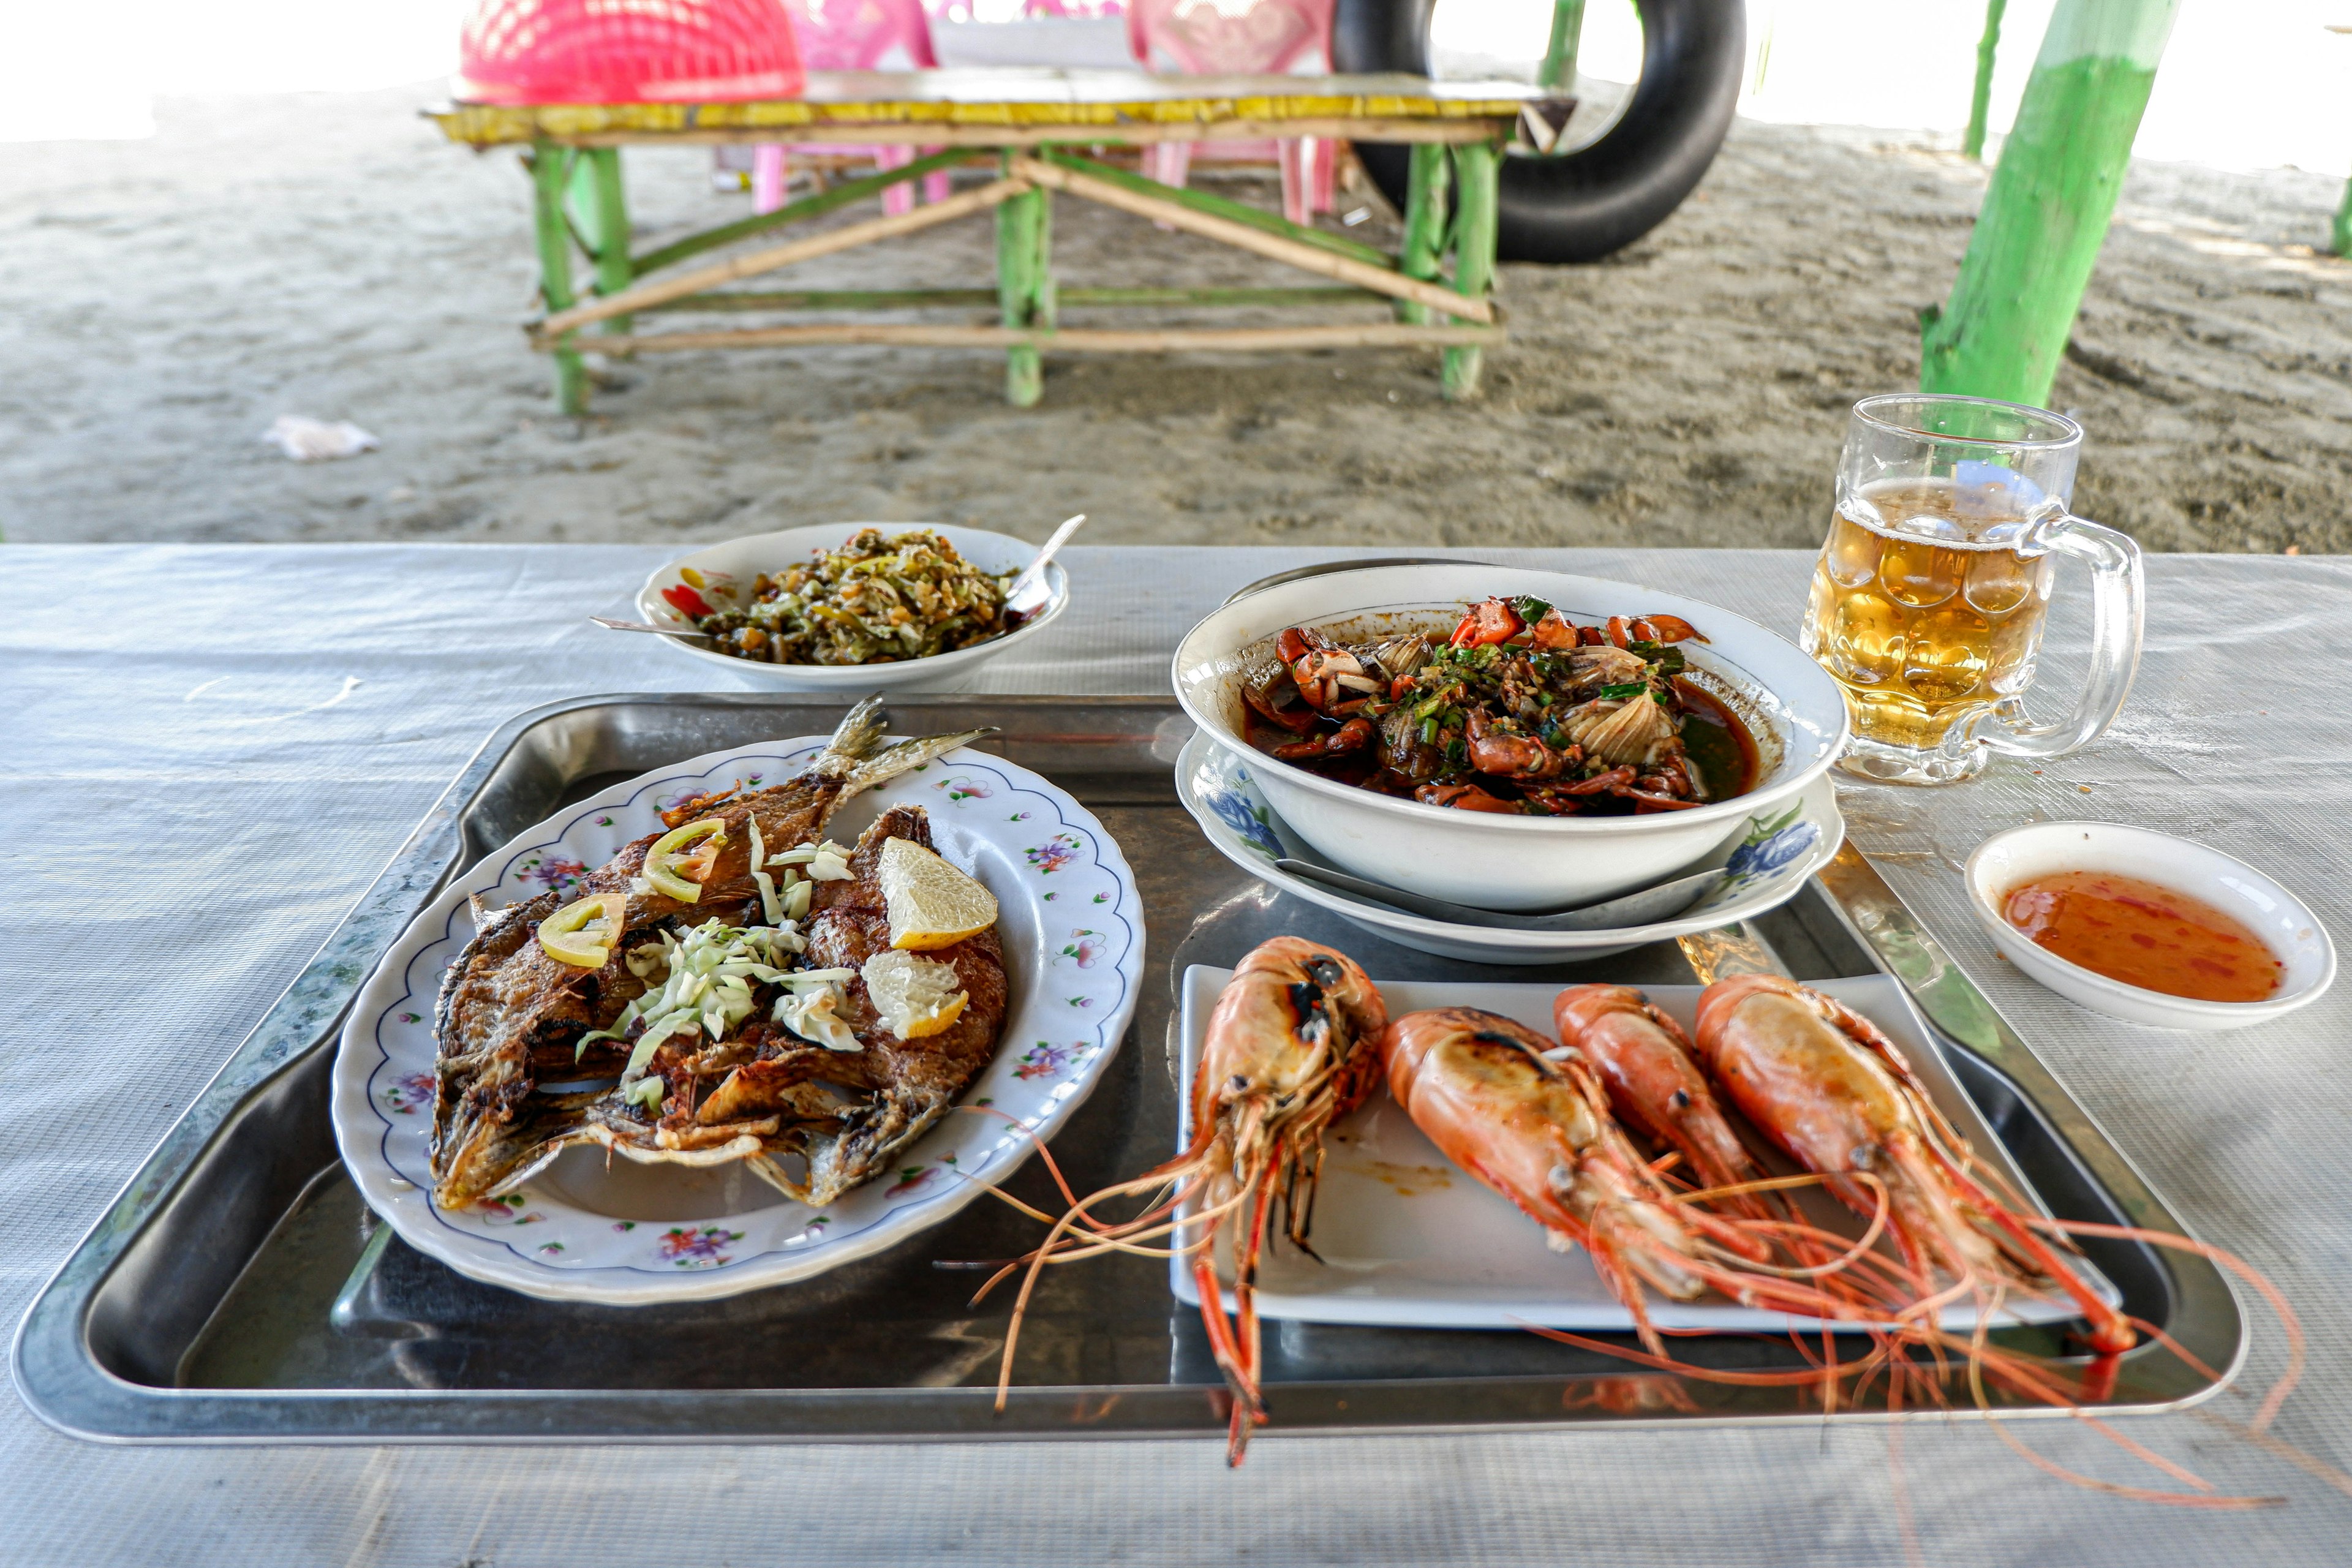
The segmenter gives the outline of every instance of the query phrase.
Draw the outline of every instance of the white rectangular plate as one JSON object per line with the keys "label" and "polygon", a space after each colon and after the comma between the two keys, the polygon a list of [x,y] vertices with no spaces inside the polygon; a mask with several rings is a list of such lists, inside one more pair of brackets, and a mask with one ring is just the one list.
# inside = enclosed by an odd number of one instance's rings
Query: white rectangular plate
{"label": "white rectangular plate", "polygon": [[[1551,1252],[1539,1226],[1447,1161],[1391,1099],[1382,1085],[1370,1100],[1333,1126],[1313,1216],[1312,1239],[1322,1264],[1272,1238],[1261,1264],[1256,1308],[1264,1317],[1336,1323],[1466,1328],[1542,1326],[1600,1331],[1631,1330],[1633,1316],[1607,1291],[1583,1251]],[[1956,1079],[1895,980],[1883,976],[1807,983],[1868,1016],[1904,1050],[1935,1101],[1985,1161],[2031,1197],[2033,1194]],[[1381,982],[1391,1016],[1445,1005],[1481,1006],[1551,1035],[1555,984]],[[1648,1313],[1659,1328],[1777,1332],[1802,1321],[1710,1297],[1681,1304],[1651,1296]],[[1189,1122],[1192,1085],[1211,1010],[1232,971],[1194,965],[1183,976],[1181,1119]],[[1808,1192],[1801,1199],[1813,1223],[1858,1239],[1863,1222],[1823,1194]],[[1690,1028],[1702,986],[1643,986],[1655,1005]],[[1998,1322],[2060,1322],[2079,1314],[2063,1301],[2012,1301]],[[1191,1306],[1200,1301],[1184,1260],[1171,1261],[1172,1292]],[[1961,1304],[1942,1315],[1948,1330],[1973,1327],[1976,1309]],[[2110,1301],[2118,1296],[2087,1264],[2076,1265]],[[1794,1170],[1776,1154],[1766,1160],[1777,1172]],[[1180,1128],[1179,1150],[1189,1142],[1190,1126]]]}

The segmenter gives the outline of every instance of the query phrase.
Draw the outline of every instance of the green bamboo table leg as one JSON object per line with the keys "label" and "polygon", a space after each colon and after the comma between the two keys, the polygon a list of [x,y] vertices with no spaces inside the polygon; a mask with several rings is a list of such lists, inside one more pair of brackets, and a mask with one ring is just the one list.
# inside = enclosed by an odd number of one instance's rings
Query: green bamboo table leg
{"label": "green bamboo table leg", "polygon": [[[618,147],[585,150],[580,154],[587,173],[592,197],[589,227],[595,266],[597,293],[609,296],[626,289],[635,279],[630,249],[631,237]],[[628,333],[632,329],[632,316],[613,317],[604,327],[606,333]]]}
{"label": "green bamboo table leg", "polygon": [[1547,53],[1538,74],[1538,84],[1554,93],[1572,93],[1575,86],[1581,26],[1587,0],[1556,0]]}
{"label": "green bamboo table leg", "polygon": [[2007,0],[1988,0],[1984,29],[1979,42],[1969,119],[1963,136],[1962,154],[1972,160],[1980,160],[1988,126],[1990,93],[1995,68],[2002,21]]}
{"label": "green bamboo table leg", "polygon": [[[996,208],[1000,310],[1003,326],[1020,329],[1050,327],[1047,191],[1034,188],[1000,203]],[[1007,399],[1015,407],[1034,406],[1042,397],[1042,355],[1034,346],[1017,346],[1007,350]]]}
{"label": "green bamboo table leg", "polygon": [[[542,139],[534,142],[530,163],[534,186],[534,224],[536,245],[542,273],[541,292],[546,309],[551,315],[574,305],[570,232],[564,208],[571,163],[569,149]],[[569,333],[552,354],[556,369],[556,392],[561,410],[569,416],[584,412],[586,387],[584,366]]]}
{"label": "green bamboo table leg", "polygon": [[[1500,149],[1492,142],[1457,144],[1452,152],[1458,186],[1456,217],[1454,226],[1454,289],[1469,297],[1485,298],[1492,289],[1497,238]],[[1475,345],[1444,349],[1442,381],[1444,396],[1460,401],[1477,395],[1484,350]]]}
{"label": "green bamboo table leg", "polygon": [[[1411,147],[1408,191],[1398,269],[1407,278],[1433,281],[1441,276],[1441,260],[1447,214],[1451,163],[1444,145],[1418,142]],[[1400,300],[1393,310],[1398,321],[1424,325],[1434,317],[1430,308]]]}
{"label": "green bamboo table leg", "polygon": [[1922,390],[2043,405],[2106,231],[2179,0],[2058,0],[1946,308],[1923,311]]}

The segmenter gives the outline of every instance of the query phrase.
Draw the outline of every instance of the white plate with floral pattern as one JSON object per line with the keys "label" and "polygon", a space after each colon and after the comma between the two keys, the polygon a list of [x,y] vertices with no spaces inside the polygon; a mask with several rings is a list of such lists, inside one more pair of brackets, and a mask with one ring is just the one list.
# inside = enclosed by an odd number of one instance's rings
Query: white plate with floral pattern
{"label": "white plate with floral pattern", "polygon": [[1278,856],[1329,865],[1271,810],[1251,776],[1248,762],[1198,731],[1181,752],[1175,770],[1180,796],[1211,843],[1234,864],[1293,895],[1333,912],[1381,938],[1434,955],[1486,963],[1527,965],[1596,960],[1636,946],[1751,919],[1793,898],[1810,877],[1839,851],[1845,828],[1829,779],[1818,778],[1794,799],[1757,816],[1709,856],[1673,875],[1717,867],[1730,867],[1733,879],[1674,920],[1636,927],[1570,931],[1462,925],[1431,919],[1362,900],[1285,872],[1273,864]]}
{"label": "white plate with floral pattern", "polygon": [[965,749],[854,799],[832,820],[827,836],[849,843],[887,805],[924,805],[940,853],[985,883],[998,899],[1010,998],[999,1049],[959,1102],[998,1114],[952,1112],[895,1159],[895,1168],[817,1212],[793,1202],[739,1167],[702,1170],[607,1161],[601,1149],[572,1148],[515,1193],[450,1214],[427,1198],[435,1058],[432,1008],[446,968],[474,933],[467,895],[501,906],[569,882],[632,840],[660,829],[658,811],[700,792],[789,779],[823,746],[824,737],[801,737],[711,753],[657,770],[573,805],[523,833],[462,875],[411,923],[362,990],[341,1037],[331,1101],[337,1142],[366,1202],[410,1245],[469,1277],[547,1299],[624,1305],[712,1299],[807,1278],[884,1249],[945,1219],[1018,1167],[1090,1094],[1121,1040],[1140,993],[1145,942],[1142,900],[1118,846],[1090,812],[1039,775],[993,756]]}

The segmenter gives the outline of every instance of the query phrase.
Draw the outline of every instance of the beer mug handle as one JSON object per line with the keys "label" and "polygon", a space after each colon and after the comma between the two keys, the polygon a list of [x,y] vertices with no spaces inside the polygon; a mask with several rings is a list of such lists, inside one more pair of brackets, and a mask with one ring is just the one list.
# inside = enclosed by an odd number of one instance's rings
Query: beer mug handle
{"label": "beer mug handle", "polygon": [[2026,721],[2015,703],[2002,705],[2016,711],[2000,713],[1975,737],[1991,751],[2019,757],[2050,758],[2074,752],[2097,738],[2108,727],[2125,701],[2137,670],[2144,628],[2144,590],[2141,555],[2135,541],[2122,532],[2070,514],[2053,518],[2039,531],[2049,550],[2084,561],[2093,572],[2094,623],[2091,668],[2086,687],[2073,714],[2056,723],[2038,724]]}

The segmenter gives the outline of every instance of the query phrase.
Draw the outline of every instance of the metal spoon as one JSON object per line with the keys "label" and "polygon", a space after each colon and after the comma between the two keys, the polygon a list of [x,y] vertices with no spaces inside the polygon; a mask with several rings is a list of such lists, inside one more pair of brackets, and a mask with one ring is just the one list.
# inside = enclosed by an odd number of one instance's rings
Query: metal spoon
{"label": "metal spoon", "polygon": [[641,622],[625,620],[592,615],[589,618],[593,622],[606,628],[623,632],[646,633],[680,637],[715,640],[714,635],[690,629],[683,629]]}
{"label": "metal spoon", "polygon": [[1726,881],[1731,874],[1724,868],[1705,870],[1580,908],[1546,914],[1517,914],[1476,909],[1381,884],[1309,862],[1287,858],[1276,860],[1276,868],[1337,891],[1370,900],[1402,910],[1453,923],[1490,928],[1559,931],[1617,929],[1651,924],[1683,913]]}
{"label": "metal spoon", "polygon": [[1059,549],[1087,519],[1087,514],[1076,514],[1061,523],[1031,561],[1006,588],[1003,606],[1008,613],[1027,615],[1043,606],[1051,598],[1045,576],[1045,567]]}

